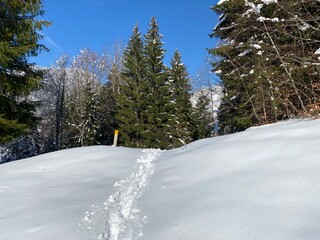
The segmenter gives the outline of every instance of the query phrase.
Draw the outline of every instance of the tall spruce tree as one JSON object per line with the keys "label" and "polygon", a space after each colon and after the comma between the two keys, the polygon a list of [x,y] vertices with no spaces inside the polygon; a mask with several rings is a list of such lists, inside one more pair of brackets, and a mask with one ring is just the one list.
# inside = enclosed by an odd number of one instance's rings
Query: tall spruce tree
{"label": "tall spruce tree", "polygon": [[214,68],[224,82],[225,95],[221,109],[221,122],[224,132],[232,132],[242,130],[250,126],[273,122],[283,119],[304,115],[318,115],[320,103],[318,55],[320,30],[319,25],[320,1],[297,1],[293,0],[279,1],[245,0],[246,1],[230,0],[221,2],[213,7],[214,11],[221,15],[221,21],[214,30],[212,36],[221,38],[223,44],[211,50],[212,54],[220,57],[220,61],[214,63]]}
{"label": "tall spruce tree", "polygon": [[168,80],[168,72],[166,67],[163,62],[165,52],[163,48],[162,36],[159,32],[159,26],[157,20],[153,17],[149,25],[149,28],[145,37],[146,72],[146,77],[148,84],[146,99],[147,101],[147,108],[145,112],[145,120],[147,124],[147,129],[143,134],[147,140],[147,146],[152,147],[167,148],[171,145],[168,141],[171,135],[173,118],[170,114],[171,105],[170,104],[170,94]]}
{"label": "tall spruce tree", "polygon": [[214,118],[212,114],[209,109],[210,101],[210,99],[205,95],[201,95],[198,100],[193,112],[193,120],[191,121],[193,125],[193,130],[192,134],[193,140],[197,140],[209,137],[212,137],[213,130]]}
{"label": "tall spruce tree", "polygon": [[107,145],[111,145],[113,142],[113,132],[116,126],[115,125],[115,116],[116,106],[114,94],[113,90],[114,90],[112,83],[108,82],[101,87],[100,93],[98,96],[98,102],[97,106],[98,110],[96,113],[96,117],[97,125],[99,128],[97,130],[97,142],[101,144]]}
{"label": "tall spruce tree", "polygon": [[38,17],[43,15],[42,4],[42,0],[2,0],[0,3],[0,143],[8,142],[26,132],[35,125],[36,120],[35,115],[35,103],[26,97],[39,86],[39,82],[42,76],[43,72],[35,68],[33,64],[28,62],[28,57],[33,56],[37,56],[39,52],[49,50],[43,45],[37,42],[44,37],[39,34],[43,27],[50,25],[50,22],[39,20]]}
{"label": "tall spruce tree", "polygon": [[99,101],[98,103],[100,92],[101,85],[99,88],[94,89],[90,82],[87,82],[84,90],[82,95],[84,108],[83,117],[83,125],[82,127],[83,131],[83,135],[81,141],[81,146],[88,146],[96,144],[99,144],[98,139],[98,133],[100,128],[99,124],[98,117],[97,117],[100,110],[98,106],[99,106]]}
{"label": "tall spruce tree", "polygon": [[171,137],[172,147],[178,147],[184,144],[189,143],[192,139],[192,132],[190,122],[191,122],[192,106],[190,99],[190,94],[191,86],[189,83],[188,73],[186,67],[182,62],[181,55],[178,50],[176,50],[172,59],[171,60],[171,67],[169,71],[169,81],[171,100],[168,104],[171,104],[171,117],[173,118],[173,122],[171,126]]}
{"label": "tall spruce tree", "polygon": [[115,95],[117,104],[117,110],[116,117],[120,132],[120,144],[132,147],[146,147],[147,145],[145,136],[142,134],[146,131],[144,119],[146,108],[146,94],[148,86],[146,80],[146,64],[144,51],[143,38],[139,30],[138,26],[135,26],[132,34],[127,46],[124,51],[123,61],[122,80],[119,84],[119,93]]}

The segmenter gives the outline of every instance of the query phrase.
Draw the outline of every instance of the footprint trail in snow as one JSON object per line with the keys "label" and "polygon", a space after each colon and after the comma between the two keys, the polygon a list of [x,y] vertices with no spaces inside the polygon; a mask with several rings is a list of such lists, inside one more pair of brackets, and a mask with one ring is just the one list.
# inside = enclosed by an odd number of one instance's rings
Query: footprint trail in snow
{"label": "footprint trail in snow", "polygon": [[153,173],[154,169],[152,162],[160,155],[160,150],[152,149],[142,150],[142,156],[137,161],[137,165],[134,172],[127,178],[115,183],[117,191],[109,197],[109,199],[105,202],[107,214],[106,231],[99,239],[112,240],[129,240],[136,239],[143,234],[142,229],[146,221],[146,216],[141,215],[140,210],[136,207],[138,198],[142,195],[148,184],[150,177]]}

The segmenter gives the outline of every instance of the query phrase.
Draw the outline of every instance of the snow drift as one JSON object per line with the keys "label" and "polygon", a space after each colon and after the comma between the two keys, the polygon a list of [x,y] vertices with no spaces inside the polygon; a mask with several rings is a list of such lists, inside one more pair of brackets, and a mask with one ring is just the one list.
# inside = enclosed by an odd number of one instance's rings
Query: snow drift
{"label": "snow drift", "polygon": [[0,165],[0,240],[22,239],[27,240],[49,240],[57,239],[80,240],[97,239],[120,240],[124,239],[159,240],[202,240],[212,239],[227,240],[286,240],[290,239],[313,240],[320,239],[320,205],[318,201],[320,197],[320,120],[292,121],[248,129],[241,133],[198,141],[179,149],[164,151],[118,148],[101,146],[66,150]]}

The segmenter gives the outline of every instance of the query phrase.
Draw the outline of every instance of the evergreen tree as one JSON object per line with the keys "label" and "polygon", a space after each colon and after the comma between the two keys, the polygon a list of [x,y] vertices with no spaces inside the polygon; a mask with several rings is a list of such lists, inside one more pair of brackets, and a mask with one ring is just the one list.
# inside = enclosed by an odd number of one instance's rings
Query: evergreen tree
{"label": "evergreen tree", "polygon": [[218,37],[222,40],[223,44],[211,50],[212,54],[220,57],[219,61],[214,64],[214,68],[223,81],[225,93],[221,110],[221,123],[224,132],[232,132],[242,130],[250,126],[268,123],[292,117],[304,115],[319,115],[319,109],[319,71],[317,53],[319,46],[318,40],[320,36],[319,22],[320,2],[316,1],[297,1],[293,0],[279,1],[245,0],[247,1],[229,0],[220,3],[213,7],[214,11],[221,14],[221,20],[213,32],[212,37]]}
{"label": "evergreen tree", "polygon": [[113,90],[113,85],[109,82],[108,82],[102,86],[100,93],[98,96],[98,102],[97,106],[98,110],[96,113],[97,126],[98,124],[99,128],[97,130],[97,142],[104,145],[111,145],[113,144],[114,130],[116,126],[115,123],[115,118],[116,104],[114,95]]}
{"label": "evergreen tree", "polygon": [[122,80],[119,86],[119,94],[116,94],[116,100],[118,109],[116,114],[117,124],[119,126],[120,136],[120,144],[132,147],[146,147],[146,140],[143,134],[145,130],[144,114],[146,110],[145,95],[147,87],[146,76],[146,68],[142,34],[139,31],[138,26],[135,26],[131,37],[124,51],[123,62]]}
{"label": "evergreen tree", "polygon": [[[119,83],[119,92],[116,96],[117,110],[116,117],[120,132],[120,144],[131,147],[149,147],[168,149],[190,142],[191,138],[191,128],[189,123],[192,106],[191,108],[189,91],[190,87],[187,70],[182,62],[180,52],[176,52],[171,62],[172,69],[168,69],[163,63],[164,53],[162,39],[156,19],[152,18],[144,42],[137,26],[134,28],[133,33],[125,50],[124,49],[123,68]],[[112,73],[114,78],[119,78],[116,74]]]}
{"label": "evergreen tree", "polygon": [[148,84],[146,99],[147,99],[147,107],[144,115],[147,126],[147,130],[143,133],[144,137],[148,140],[147,147],[151,147],[168,148],[170,144],[167,139],[170,139],[172,127],[173,118],[170,114],[171,109],[170,100],[171,99],[168,81],[168,72],[163,62],[164,54],[165,52],[163,48],[162,36],[159,32],[159,28],[157,20],[153,17],[149,25],[149,28],[145,37],[146,72],[146,77]]}
{"label": "evergreen tree", "polygon": [[28,57],[33,56],[37,56],[40,51],[48,49],[37,42],[43,37],[38,33],[44,26],[48,26],[49,22],[38,20],[37,17],[43,15],[42,5],[41,0],[27,0],[23,1],[19,0],[2,0],[0,3],[0,143],[9,141],[25,133],[36,124],[35,109],[35,103],[26,97],[38,87],[43,72],[35,68],[34,65],[28,62]]}
{"label": "evergreen tree", "polygon": [[193,113],[193,122],[192,120],[193,128],[193,140],[197,140],[209,137],[212,137],[214,118],[212,114],[209,109],[210,101],[210,99],[205,95],[201,95],[198,100]]}
{"label": "evergreen tree", "polygon": [[88,146],[96,144],[99,144],[98,139],[98,132],[100,128],[97,115],[100,110],[98,106],[98,102],[99,90],[101,89],[93,89],[91,85],[88,81],[84,90],[82,98],[83,98],[84,111],[83,114],[83,135],[81,141],[81,146]]}
{"label": "evergreen tree", "polygon": [[191,136],[192,132],[190,123],[191,119],[192,107],[190,99],[190,94],[189,92],[191,89],[189,82],[187,69],[182,62],[181,58],[181,54],[176,50],[172,59],[171,60],[171,68],[169,71],[169,83],[171,89],[170,93],[171,97],[171,101],[170,101],[172,112],[169,112],[172,114],[173,122],[171,126],[171,137],[172,147],[178,147],[191,141]]}

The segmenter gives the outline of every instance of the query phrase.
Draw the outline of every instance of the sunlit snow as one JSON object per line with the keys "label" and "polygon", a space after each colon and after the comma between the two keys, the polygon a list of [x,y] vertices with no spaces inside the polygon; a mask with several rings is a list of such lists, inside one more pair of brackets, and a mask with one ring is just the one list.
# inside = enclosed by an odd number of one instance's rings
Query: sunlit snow
{"label": "sunlit snow", "polygon": [[209,240],[213,239],[226,240],[286,240],[290,239],[307,240],[318,240],[320,235],[320,173],[320,120],[293,120],[291,121],[251,128],[246,131],[231,135],[201,140],[178,149],[167,151],[134,149],[99,146],[66,150],[0,165],[0,240],[27,240],[92,240],[97,239],[120,240],[129,239],[146,240]]}
{"label": "sunlit snow", "polygon": [[220,5],[228,1],[229,0],[221,0],[216,4],[219,5]]}

